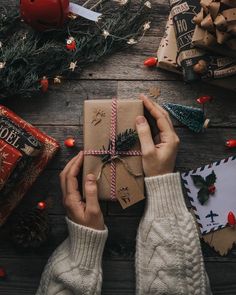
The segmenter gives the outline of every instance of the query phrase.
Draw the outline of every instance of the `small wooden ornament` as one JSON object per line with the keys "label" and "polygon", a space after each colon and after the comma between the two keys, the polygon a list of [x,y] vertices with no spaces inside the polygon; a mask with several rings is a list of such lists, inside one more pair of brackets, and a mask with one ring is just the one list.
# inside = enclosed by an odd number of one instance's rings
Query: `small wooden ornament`
{"label": "small wooden ornament", "polygon": [[205,60],[199,60],[198,63],[193,66],[194,73],[195,72],[198,74],[204,74],[207,70],[207,64]]}
{"label": "small wooden ornament", "polygon": [[149,89],[149,93],[150,97],[155,98],[155,99],[159,97],[161,93],[161,91],[159,87],[158,86],[154,86]]}

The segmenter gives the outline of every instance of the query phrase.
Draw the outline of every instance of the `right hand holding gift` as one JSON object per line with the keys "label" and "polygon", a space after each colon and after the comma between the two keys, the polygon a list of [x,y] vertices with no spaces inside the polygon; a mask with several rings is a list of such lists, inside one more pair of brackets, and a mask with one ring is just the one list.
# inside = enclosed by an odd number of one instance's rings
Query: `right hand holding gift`
{"label": "right hand holding gift", "polygon": [[175,131],[172,123],[168,113],[160,106],[156,104],[151,100],[146,97],[145,95],[141,95],[140,98],[143,102],[145,107],[150,113],[156,121],[157,126],[160,132],[159,134],[160,138],[160,143],[155,144],[152,138],[149,124],[144,116],[138,116],[136,119],[136,126],[140,141],[141,145],[142,154],[143,154],[142,158],[144,173],[146,177],[162,175],[173,172],[175,165],[176,157],[179,143],[179,139]]}

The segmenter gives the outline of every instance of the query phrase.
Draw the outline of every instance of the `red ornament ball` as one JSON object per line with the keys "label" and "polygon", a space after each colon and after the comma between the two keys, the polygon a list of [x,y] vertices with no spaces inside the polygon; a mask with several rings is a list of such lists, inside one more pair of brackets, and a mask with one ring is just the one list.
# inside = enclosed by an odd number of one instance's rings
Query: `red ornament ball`
{"label": "red ornament ball", "polygon": [[66,48],[71,51],[74,51],[76,48],[76,42],[74,38],[73,37],[69,37],[66,42]]}
{"label": "red ornament ball", "polygon": [[47,206],[46,202],[42,201],[40,201],[39,203],[38,201],[37,208],[40,210],[45,210]]}
{"label": "red ornament ball", "polygon": [[64,143],[66,147],[74,147],[75,145],[75,139],[72,137],[67,138],[64,142]]}
{"label": "red ornament ball", "polygon": [[42,31],[63,26],[63,25],[66,20],[68,16],[69,10],[69,0],[20,0],[20,11],[22,19],[29,25],[35,29],[35,30]]}
{"label": "red ornament ball", "polygon": [[49,86],[49,82],[46,76],[44,76],[40,81],[41,89],[43,93],[44,91],[44,93],[48,91]]}

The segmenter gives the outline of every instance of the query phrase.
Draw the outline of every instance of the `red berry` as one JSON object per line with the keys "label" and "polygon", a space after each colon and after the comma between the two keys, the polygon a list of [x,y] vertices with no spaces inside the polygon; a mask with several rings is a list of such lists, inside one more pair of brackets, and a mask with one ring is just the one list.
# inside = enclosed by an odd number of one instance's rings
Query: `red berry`
{"label": "red berry", "polygon": [[42,201],[40,201],[39,203],[38,201],[37,208],[41,210],[45,210],[47,206],[46,202]]}
{"label": "red berry", "polygon": [[6,277],[6,273],[4,269],[4,268],[0,267],[0,278],[5,278]]}
{"label": "red berry", "polygon": [[48,91],[49,83],[49,82],[46,76],[44,76],[40,81],[42,93],[43,91],[44,93]]}
{"label": "red berry", "polygon": [[228,223],[230,226],[234,226],[236,223],[236,221],[234,213],[233,213],[231,210],[228,214],[227,220],[228,218]]}
{"label": "red berry", "polygon": [[232,148],[236,147],[236,140],[232,139],[228,140],[227,140],[225,145],[230,148]]}
{"label": "red berry", "polygon": [[75,139],[72,137],[67,138],[64,142],[65,146],[70,147],[74,147],[75,145]]}
{"label": "red berry", "polygon": [[66,47],[67,49],[71,51],[74,51],[76,48],[76,42],[74,38],[73,37],[69,37],[71,38],[68,38],[66,44],[67,42]]}
{"label": "red berry", "polygon": [[208,95],[204,96],[202,96],[197,99],[197,101],[199,104],[203,104],[209,101],[212,101],[213,97]]}
{"label": "red berry", "polygon": [[208,191],[210,194],[214,194],[216,190],[216,189],[215,185],[212,185],[208,187]]}
{"label": "red berry", "polygon": [[144,65],[148,67],[151,67],[156,66],[157,62],[157,58],[153,57],[151,57],[149,58],[144,61]]}

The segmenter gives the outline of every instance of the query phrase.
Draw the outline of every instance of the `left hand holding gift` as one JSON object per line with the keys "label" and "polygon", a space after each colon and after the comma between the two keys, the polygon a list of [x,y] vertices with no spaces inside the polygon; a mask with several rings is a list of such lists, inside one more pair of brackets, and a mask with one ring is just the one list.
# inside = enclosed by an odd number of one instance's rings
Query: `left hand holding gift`
{"label": "left hand holding gift", "polygon": [[92,174],[88,174],[85,181],[85,194],[86,204],[82,199],[81,194],[78,188],[79,187],[77,177],[79,173],[83,163],[83,152],[81,152],[69,162],[61,173],[60,176],[61,186],[63,194],[63,202],[66,209],[68,217],[74,222],[81,225],[94,229],[99,230],[104,230],[105,226],[103,217],[98,200],[97,188],[96,177]]}
{"label": "left hand holding gift", "polygon": [[151,133],[150,127],[147,121],[144,116],[138,116],[136,119],[136,126],[140,141],[141,145],[143,166],[145,176],[148,177],[167,174],[168,173],[172,173],[174,169],[177,152],[179,143],[179,139],[175,131],[171,121],[168,113],[160,106],[156,104],[145,96],[141,94],[140,99],[143,101],[144,105],[156,121],[157,126],[160,132],[159,134],[160,138],[160,143],[155,145],[152,138]]}

